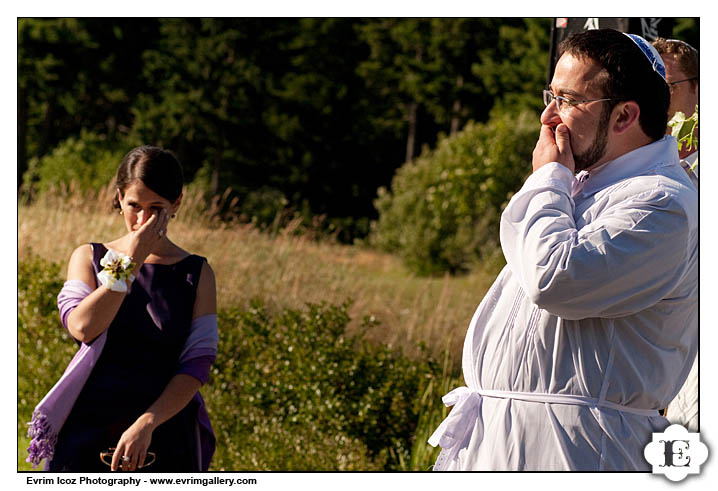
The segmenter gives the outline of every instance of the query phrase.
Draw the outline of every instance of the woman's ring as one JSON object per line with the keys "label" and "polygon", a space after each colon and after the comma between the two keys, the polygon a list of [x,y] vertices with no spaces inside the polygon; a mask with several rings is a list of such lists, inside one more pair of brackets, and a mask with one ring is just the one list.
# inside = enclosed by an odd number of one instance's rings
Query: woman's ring
{"label": "woman's ring", "polygon": [[130,458],[129,456],[124,455],[121,457],[121,461],[124,463],[129,463],[131,459]]}

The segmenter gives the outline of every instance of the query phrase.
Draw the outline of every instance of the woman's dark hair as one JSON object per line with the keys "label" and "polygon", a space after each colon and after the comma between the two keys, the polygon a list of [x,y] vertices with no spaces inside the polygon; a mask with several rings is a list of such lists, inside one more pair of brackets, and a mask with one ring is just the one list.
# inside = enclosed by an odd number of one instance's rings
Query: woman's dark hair
{"label": "woman's dark hair", "polygon": [[[183,173],[179,160],[172,152],[158,147],[145,145],[133,149],[125,155],[117,171],[115,184],[117,189],[123,194],[132,183],[139,180],[155,193],[173,203],[181,196],[183,182]],[[120,208],[120,203],[116,194],[113,201],[114,208]]]}
{"label": "woman's dark hair", "polygon": [[[567,53],[579,59],[589,59],[604,68],[608,75],[600,83],[600,87],[604,92],[602,97],[636,101],[640,110],[639,124],[644,133],[655,141],[665,136],[670,98],[669,87],[663,78],[653,70],[652,64],[633,40],[623,33],[610,29],[597,29],[574,34],[559,44],[559,56]],[[610,111],[621,101],[608,101]]]}

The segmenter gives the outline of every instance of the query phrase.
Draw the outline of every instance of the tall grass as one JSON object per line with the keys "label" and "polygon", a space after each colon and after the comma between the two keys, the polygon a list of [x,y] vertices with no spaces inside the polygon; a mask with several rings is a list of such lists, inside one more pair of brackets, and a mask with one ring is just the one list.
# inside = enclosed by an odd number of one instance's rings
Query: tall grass
{"label": "tall grass", "polygon": [[[299,308],[308,303],[340,304],[349,299],[353,302],[349,312],[353,320],[348,329],[356,329],[364,316],[373,316],[380,326],[366,333],[367,338],[376,342],[405,349],[408,354],[419,355],[418,344],[423,343],[432,356],[441,357],[448,349],[453,363],[458,364],[465,332],[474,310],[493,279],[495,271],[478,271],[466,276],[418,277],[410,273],[396,257],[360,246],[345,246],[330,241],[312,240],[312,234],[297,234],[302,224],[295,220],[276,233],[268,234],[249,224],[220,222],[215,211],[221,208],[221,202],[206,212],[199,193],[186,194],[177,218],[171,222],[168,234],[174,242],[189,251],[206,257],[217,275],[218,307],[247,307],[252,299],[261,298],[270,311],[286,308]],[[31,252],[45,259],[66,264],[74,248],[86,242],[108,242],[126,233],[121,216],[110,207],[112,190],[106,189],[94,195],[84,196],[72,189],[61,188],[38,198],[31,206],[21,203],[18,208],[18,253],[20,260]]]}

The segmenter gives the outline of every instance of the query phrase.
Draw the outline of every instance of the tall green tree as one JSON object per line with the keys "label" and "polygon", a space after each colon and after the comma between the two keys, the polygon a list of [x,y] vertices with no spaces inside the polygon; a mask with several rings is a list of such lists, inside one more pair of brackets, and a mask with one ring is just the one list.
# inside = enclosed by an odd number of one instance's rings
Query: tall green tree
{"label": "tall green tree", "polygon": [[[550,23],[548,19],[494,18],[465,19],[457,18],[412,19],[380,19],[368,21],[360,27],[360,34],[371,49],[368,59],[359,65],[358,70],[387,106],[383,121],[405,135],[406,147],[405,160],[409,161],[415,156],[417,148],[424,144],[433,144],[439,131],[455,134],[468,120],[485,121],[497,102],[516,112],[526,109],[538,109],[536,92],[543,84],[548,53]],[[423,134],[421,127],[426,127],[430,130]]]}
{"label": "tall green tree", "polygon": [[22,173],[27,169],[27,161],[29,157],[43,155],[57,141],[68,115],[76,113],[76,100],[69,95],[75,93],[79,85],[76,77],[77,67],[73,61],[78,59],[80,54],[96,46],[83,25],[75,19],[42,20],[30,19],[18,19],[18,186],[22,183]]}
{"label": "tall green tree", "polygon": [[[298,204],[305,200],[312,211],[336,218],[362,217],[371,216],[373,210],[366,198],[374,195],[379,183],[389,182],[397,162],[401,161],[402,155],[400,149],[391,145],[395,142],[395,133],[380,124],[375,125],[378,115],[383,114],[381,104],[367,88],[362,77],[356,72],[356,68],[368,55],[367,46],[355,32],[356,19],[301,19],[292,25],[293,33],[290,41],[285,47],[287,65],[282,73],[275,72],[273,78],[274,107],[280,114],[291,115],[291,119],[274,117],[281,125],[272,124],[272,133],[283,135],[282,143],[285,153],[278,156],[278,161],[290,172],[283,188],[293,203]],[[350,220],[339,220],[345,228],[354,226]],[[283,178],[278,174],[272,186],[282,187],[278,180]]]}
{"label": "tall green tree", "polygon": [[[352,235],[355,219],[374,214],[371,201],[379,185],[388,183],[402,154],[392,151],[393,134],[372,124],[371,114],[379,113],[355,67],[369,54],[366,46],[356,34],[353,19],[162,19],[160,29],[163,39],[145,57],[146,91],[135,106],[135,132],[144,140],[156,142],[174,149],[188,168],[190,177],[201,168],[208,177],[210,192],[215,195],[231,185],[245,207],[271,199],[283,201],[308,214],[325,214]],[[363,233],[368,232],[368,220],[363,218]]]}
{"label": "tall green tree", "polygon": [[374,89],[379,99],[388,103],[387,114],[378,123],[388,125],[398,132],[405,132],[406,147],[404,160],[409,161],[414,157],[417,145],[420,104],[432,96],[436,86],[431,83],[431,64],[427,50],[430,41],[431,29],[430,20],[414,18],[398,19],[390,18],[370,21],[360,27],[360,34],[370,48],[369,58],[358,66],[359,73],[366,79],[368,85]]}
{"label": "tall green tree", "polygon": [[549,61],[550,29],[550,19],[534,18],[518,19],[495,26],[494,33],[495,39],[490,49],[481,50],[472,66],[472,73],[480,79],[488,94],[495,102],[495,110],[516,113],[525,110],[540,112],[543,108],[541,92],[545,84],[547,65]]}
{"label": "tall green tree", "polygon": [[145,141],[149,141],[176,149],[192,174],[203,164],[209,168],[212,194],[219,192],[221,180],[234,170],[223,167],[225,162],[234,160],[252,162],[254,155],[259,154],[266,139],[262,133],[262,80],[254,58],[262,52],[254,43],[262,41],[255,36],[261,25],[257,20],[175,18],[160,20],[161,38],[155,49],[146,52],[144,58],[144,74],[147,80],[146,90],[139,98],[134,108],[136,120],[133,130]]}
{"label": "tall green tree", "polygon": [[372,201],[379,186],[388,186],[398,165],[415,157],[420,148],[434,146],[441,133],[455,134],[469,121],[486,121],[493,107],[509,110],[539,107],[548,47],[549,23],[540,19],[395,19],[313,18],[229,19],[175,18],[171,19],[20,19],[19,28],[18,170],[21,176],[29,160],[49,154],[52,149],[82,144],[83,135],[91,135],[94,147],[106,138],[114,153],[138,141],[166,146],[178,153],[189,178],[204,182],[211,193],[221,193],[230,185],[247,213],[270,218],[286,204],[308,216],[322,214],[343,231],[343,240],[367,233],[369,220],[377,217]]}
{"label": "tall green tree", "polygon": [[131,104],[142,86],[141,53],[156,40],[156,21],[152,19],[18,19],[18,179],[20,184],[29,159],[45,155],[61,141],[71,136],[78,136],[83,129],[114,139],[122,137],[132,125]]}

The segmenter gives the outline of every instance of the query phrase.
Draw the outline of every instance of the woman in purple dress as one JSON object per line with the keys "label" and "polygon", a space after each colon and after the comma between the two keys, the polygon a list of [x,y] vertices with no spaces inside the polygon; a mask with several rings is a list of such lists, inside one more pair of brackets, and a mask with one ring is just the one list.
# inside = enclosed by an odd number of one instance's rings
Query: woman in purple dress
{"label": "woman in purple dress", "polygon": [[81,245],[72,254],[68,267],[68,280],[58,298],[62,322],[81,348],[60,380],[35,410],[30,433],[32,437],[28,460],[36,464],[46,457],[46,470],[81,472],[109,470],[146,470],[151,472],[207,470],[214,450],[214,439],[199,388],[209,377],[209,368],[216,357],[217,341],[216,291],[213,271],[205,259],[185,251],[169,239],[167,230],[182,201],[182,169],[175,156],[168,151],[155,147],[143,146],[132,150],[125,157],[117,173],[115,205],[124,219],[128,233],[114,241]]}

